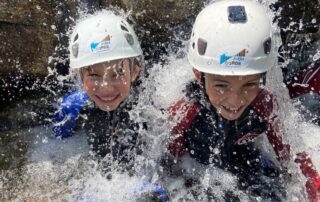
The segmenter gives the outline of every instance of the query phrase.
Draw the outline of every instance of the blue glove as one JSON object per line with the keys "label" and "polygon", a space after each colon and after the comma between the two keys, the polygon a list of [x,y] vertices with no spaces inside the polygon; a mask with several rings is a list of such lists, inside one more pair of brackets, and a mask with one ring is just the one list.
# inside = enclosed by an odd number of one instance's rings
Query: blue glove
{"label": "blue glove", "polygon": [[76,90],[64,96],[62,101],[59,106],[58,104],[57,110],[53,118],[53,122],[54,126],[52,130],[55,137],[64,138],[70,137],[72,134],[72,130],[76,125],[76,120],[79,114],[79,113],[83,106],[89,98],[85,91],[81,90]]}
{"label": "blue glove", "polygon": [[149,183],[142,183],[138,188],[134,189],[134,194],[137,202],[138,201],[158,201],[165,202],[169,201],[165,189],[158,185],[153,184]]}

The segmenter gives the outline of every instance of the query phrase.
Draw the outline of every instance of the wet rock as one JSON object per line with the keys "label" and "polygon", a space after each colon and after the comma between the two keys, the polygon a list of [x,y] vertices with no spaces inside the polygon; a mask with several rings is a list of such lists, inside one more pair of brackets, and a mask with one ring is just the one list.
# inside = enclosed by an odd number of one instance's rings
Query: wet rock
{"label": "wet rock", "polygon": [[152,58],[154,60],[158,60],[162,54],[166,53],[171,46],[179,46],[179,44],[175,44],[177,40],[176,37],[185,38],[185,36],[189,37],[192,25],[197,15],[203,7],[204,1],[196,0],[191,0],[187,1],[183,0],[155,0],[157,1],[144,0],[134,1],[122,0],[121,3],[127,10],[132,10],[132,16],[134,20],[138,24],[137,28],[137,32],[140,33],[141,39],[141,44],[146,53],[146,59]]}
{"label": "wet rock", "polygon": [[28,147],[27,141],[16,132],[18,131],[8,131],[4,132],[0,132],[0,170],[6,170],[21,167],[25,160],[25,155],[27,151]]}
{"label": "wet rock", "polygon": [[14,73],[18,73],[40,75],[47,75],[48,57],[54,50],[56,39],[52,30],[52,26],[54,25],[54,21],[52,17],[54,14],[50,4],[46,3],[37,3],[34,1],[2,1],[0,4],[0,37],[2,41],[0,48],[0,74]]}
{"label": "wet rock", "polygon": [[67,37],[67,32],[70,22],[75,14],[76,8],[75,1],[69,0],[38,1],[32,0],[24,1],[17,0],[13,1],[0,1],[0,37],[1,41],[0,46],[0,104],[7,104],[35,93],[35,89],[39,92],[44,92],[47,87],[45,81],[49,71],[53,70],[66,70],[66,60],[68,56],[66,51]]}
{"label": "wet rock", "polygon": [[38,93],[38,97],[30,97],[17,101],[10,105],[4,106],[0,111],[0,138],[2,133],[12,130],[25,129],[29,129],[41,125],[50,125],[53,114],[56,111],[55,106],[57,102],[55,97],[47,97]]}

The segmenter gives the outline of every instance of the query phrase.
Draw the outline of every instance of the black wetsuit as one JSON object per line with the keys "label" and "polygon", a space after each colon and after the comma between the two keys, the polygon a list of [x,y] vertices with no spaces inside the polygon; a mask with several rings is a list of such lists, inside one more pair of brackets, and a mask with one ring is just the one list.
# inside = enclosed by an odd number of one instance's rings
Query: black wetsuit
{"label": "black wetsuit", "polygon": [[114,111],[108,112],[103,111],[98,108],[94,108],[86,110],[87,119],[84,123],[84,128],[88,136],[88,142],[93,153],[96,158],[101,159],[107,156],[112,159],[112,162],[116,162],[129,169],[132,166],[135,155],[140,154],[141,152],[140,143],[138,139],[139,124],[130,119],[129,112],[132,108],[130,103],[120,107]]}

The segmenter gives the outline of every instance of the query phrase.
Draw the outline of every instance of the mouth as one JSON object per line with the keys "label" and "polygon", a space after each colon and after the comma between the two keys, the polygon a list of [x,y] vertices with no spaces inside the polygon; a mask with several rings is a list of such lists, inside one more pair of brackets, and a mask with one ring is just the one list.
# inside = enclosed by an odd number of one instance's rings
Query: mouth
{"label": "mouth", "polygon": [[231,107],[226,106],[222,105],[222,108],[227,112],[231,114],[238,114],[243,108],[243,106],[237,108]]}
{"label": "mouth", "polygon": [[120,95],[116,95],[112,96],[101,97],[97,95],[94,96],[100,101],[100,102],[108,104],[109,103],[111,103],[117,99]]}

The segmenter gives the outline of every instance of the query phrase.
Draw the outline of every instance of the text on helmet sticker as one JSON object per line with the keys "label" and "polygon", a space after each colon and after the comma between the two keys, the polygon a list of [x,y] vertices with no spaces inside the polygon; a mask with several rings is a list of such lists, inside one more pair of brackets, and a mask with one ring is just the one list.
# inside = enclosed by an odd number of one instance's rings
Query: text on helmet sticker
{"label": "text on helmet sticker", "polygon": [[101,52],[110,50],[110,48],[112,36],[108,35],[106,35],[101,41],[97,41],[93,40],[90,44],[90,48],[92,52]]}
{"label": "text on helmet sticker", "polygon": [[242,66],[245,61],[248,51],[247,49],[243,49],[241,50],[235,54],[231,55],[228,54],[228,52],[226,52],[220,55],[220,64],[226,67],[238,67]]}

